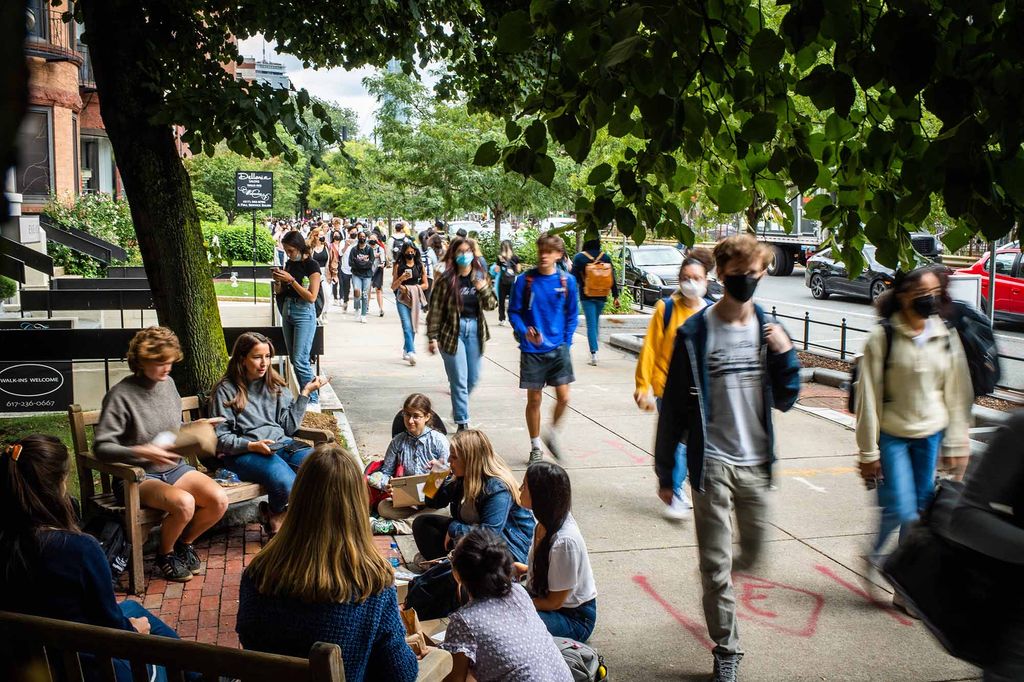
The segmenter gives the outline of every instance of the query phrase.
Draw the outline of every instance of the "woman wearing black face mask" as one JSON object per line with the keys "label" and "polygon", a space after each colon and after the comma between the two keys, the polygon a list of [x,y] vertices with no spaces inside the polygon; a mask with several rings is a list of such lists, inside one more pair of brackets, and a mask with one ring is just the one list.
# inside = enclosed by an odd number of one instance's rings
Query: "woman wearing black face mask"
{"label": "woman wearing black face mask", "polygon": [[868,339],[859,366],[859,377],[854,389],[857,422],[856,429],[861,475],[870,487],[876,487],[882,512],[878,536],[868,559],[875,566],[882,560],[886,540],[899,527],[901,539],[932,496],[937,462],[941,446],[943,468],[961,477],[969,451],[968,426],[973,394],[967,362],[958,336],[938,315],[940,303],[947,298],[938,275],[928,266],[906,274],[898,273],[892,290],[880,297],[877,304],[881,322]]}
{"label": "woman wearing black face mask", "polygon": [[412,242],[408,241],[403,245],[400,257],[395,263],[393,268],[392,289],[395,296],[400,320],[402,324],[404,341],[402,358],[412,366],[416,365],[415,342],[415,335],[419,322],[419,316],[428,283],[426,270],[423,266],[419,251]]}

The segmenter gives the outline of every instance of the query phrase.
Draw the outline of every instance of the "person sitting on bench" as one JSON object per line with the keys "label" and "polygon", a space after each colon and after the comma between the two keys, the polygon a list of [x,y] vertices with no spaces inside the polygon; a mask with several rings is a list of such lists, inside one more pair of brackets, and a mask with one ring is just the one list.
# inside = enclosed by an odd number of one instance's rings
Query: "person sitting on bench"
{"label": "person sitting on bench", "polygon": [[[290,656],[307,656],[314,642],[336,643],[341,649],[346,680],[387,680],[391,682],[411,682],[417,679],[418,660],[406,640],[406,630],[399,613],[393,568],[374,545],[366,511],[369,502],[362,472],[354,457],[337,444],[321,444],[305,459],[295,480],[288,513],[276,538],[254,557],[242,576],[236,627],[243,648]],[[447,653],[431,648],[425,656],[446,657]]]}
{"label": "person sitting on bench", "polygon": [[[174,442],[182,421],[181,398],[170,375],[173,364],[183,358],[178,339],[172,331],[163,327],[149,327],[136,333],[129,344],[127,361],[132,373],[111,388],[103,399],[100,419],[94,431],[94,453],[98,459],[141,467],[146,473],[145,479],[139,486],[140,505],[167,512],[162,522],[156,565],[162,576],[169,581],[186,582],[201,571],[201,561],[192,546],[193,541],[220,520],[228,506],[228,499],[222,488],[213,480],[185,462],[182,457],[168,449]],[[119,479],[115,484],[115,495],[123,499],[123,482]]]}
{"label": "person sitting on bench", "polygon": [[[176,632],[134,600],[116,603],[110,567],[104,550],[96,539],[80,531],[67,486],[70,460],[66,446],[57,438],[49,435],[31,435],[0,449],[0,576],[0,610],[128,631],[178,638]],[[131,682],[134,678],[128,661],[114,658],[113,664],[117,682]],[[82,654],[80,658],[86,680],[100,679],[100,673],[92,655]],[[148,666],[148,679],[167,681],[165,669]]]}
{"label": "person sitting on bench", "polygon": [[291,438],[301,425],[311,394],[327,383],[325,377],[315,376],[294,400],[283,378],[273,369],[274,345],[265,335],[254,332],[245,332],[236,339],[224,377],[215,387],[210,405],[211,415],[225,418],[216,427],[219,454],[225,468],[237,474],[241,480],[259,483],[268,491],[268,502],[261,502],[258,508],[261,525],[269,537],[273,537],[281,527],[297,469],[313,448]]}

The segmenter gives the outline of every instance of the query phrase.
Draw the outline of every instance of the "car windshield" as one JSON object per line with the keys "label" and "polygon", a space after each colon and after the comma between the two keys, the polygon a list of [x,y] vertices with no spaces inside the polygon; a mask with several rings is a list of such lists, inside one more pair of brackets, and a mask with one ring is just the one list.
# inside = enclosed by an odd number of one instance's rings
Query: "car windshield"
{"label": "car windshield", "polygon": [[641,266],[677,266],[681,264],[683,259],[681,252],[674,248],[669,246],[663,247],[638,248],[631,251],[634,264]]}

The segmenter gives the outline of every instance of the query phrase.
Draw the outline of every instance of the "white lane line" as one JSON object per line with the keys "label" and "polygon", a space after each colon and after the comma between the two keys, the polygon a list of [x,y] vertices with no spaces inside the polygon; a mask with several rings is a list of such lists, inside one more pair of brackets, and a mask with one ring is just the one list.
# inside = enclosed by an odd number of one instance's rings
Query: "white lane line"
{"label": "white lane line", "polygon": [[798,481],[802,483],[811,489],[817,492],[823,493],[827,493],[827,490],[825,488],[815,485],[811,483],[803,477],[793,477],[793,480]]}

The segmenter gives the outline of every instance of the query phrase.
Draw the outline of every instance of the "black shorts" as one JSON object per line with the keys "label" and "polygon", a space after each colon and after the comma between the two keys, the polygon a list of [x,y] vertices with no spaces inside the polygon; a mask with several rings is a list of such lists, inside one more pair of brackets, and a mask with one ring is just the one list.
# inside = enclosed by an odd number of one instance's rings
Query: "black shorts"
{"label": "black shorts", "polygon": [[547,386],[555,387],[572,383],[575,379],[573,371],[570,348],[568,344],[563,345],[551,351],[543,353],[531,353],[521,352],[520,389],[540,390]]}
{"label": "black shorts", "polygon": [[374,272],[372,276],[371,287],[374,289],[382,289],[383,285],[384,268],[380,267]]}

